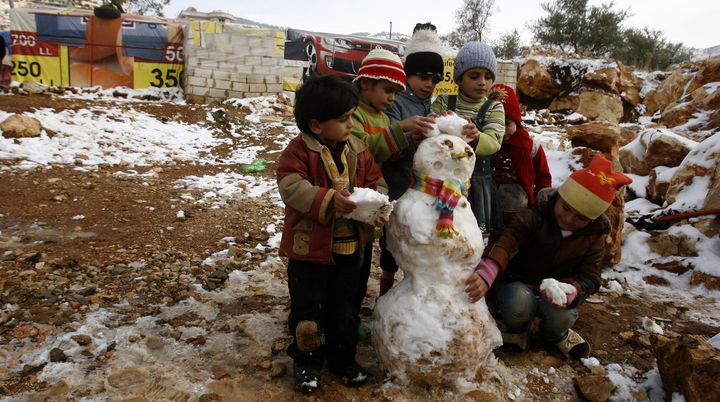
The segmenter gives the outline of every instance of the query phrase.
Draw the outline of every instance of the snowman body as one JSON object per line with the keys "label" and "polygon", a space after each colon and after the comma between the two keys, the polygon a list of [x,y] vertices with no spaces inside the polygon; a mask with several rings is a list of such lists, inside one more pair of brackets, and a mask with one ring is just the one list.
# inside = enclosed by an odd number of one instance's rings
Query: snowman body
{"label": "snowman body", "polygon": [[[484,300],[471,304],[465,291],[464,281],[473,271],[481,259],[484,246],[481,232],[465,196],[461,197],[453,212],[453,225],[457,233],[447,238],[437,236],[436,226],[440,211],[435,207],[436,196],[410,188],[395,204],[386,231],[388,247],[404,274],[404,279],[376,302],[373,319],[372,340],[381,363],[395,382],[403,384],[456,385],[474,381],[487,361],[494,360],[491,350],[501,344],[500,334]],[[476,158],[470,147],[459,137],[440,135],[423,140],[416,152],[413,169],[424,174],[441,180],[454,179],[466,183],[472,172]]]}

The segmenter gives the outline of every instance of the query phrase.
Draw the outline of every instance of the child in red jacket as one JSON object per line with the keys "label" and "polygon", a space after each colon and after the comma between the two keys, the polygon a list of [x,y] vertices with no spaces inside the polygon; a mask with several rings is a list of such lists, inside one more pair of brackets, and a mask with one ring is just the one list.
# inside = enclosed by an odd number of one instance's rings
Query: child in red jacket
{"label": "child in red jacket", "polygon": [[[342,217],[357,206],[348,198],[350,189],[357,187],[371,188],[386,193],[387,189],[380,170],[364,142],[351,134],[353,122],[351,117],[358,103],[358,96],[352,85],[334,76],[311,77],[297,92],[294,113],[301,134],[292,140],[280,156],[277,179],[280,194],[286,206],[280,254],[288,257],[288,285],[290,297],[289,329],[295,340],[286,350],[294,362],[294,375],[297,388],[306,393],[320,387],[320,371],[326,360],[330,369],[349,385],[360,385],[366,381],[367,373],[355,360],[358,337],[358,325],[353,299],[361,280],[361,255],[367,241],[368,225]],[[378,221],[375,226],[381,226],[386,222]]]}
{"label": "child in red jacket", "polygon": [[502,102],[505,110],[505,133],[500,150],[491,157],[493,179],[498,188],[501,200],[500,204],[503,209],[503,221],[507,225],[521,209],[534,205],[536,201],[536,195],[540,190],[551,187],[551,176],[543,148],[534,142],[522,125],[521,113],[517,97],[512,88],[504,84],[494,84],[490,93],[497,92],[496,99]]}

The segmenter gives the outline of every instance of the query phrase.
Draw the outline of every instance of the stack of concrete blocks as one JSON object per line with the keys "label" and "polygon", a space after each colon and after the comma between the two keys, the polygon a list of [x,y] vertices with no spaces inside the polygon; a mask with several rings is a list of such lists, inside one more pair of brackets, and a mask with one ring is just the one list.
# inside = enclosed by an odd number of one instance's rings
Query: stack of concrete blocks
{"label": "stack of concrete blocks", "polygon": [[505,84],[511,87],[517,91],[516,86],[517,82],[518,68],[518,63],[511,61],[502,61],[498,60],[498,69],[497,73],[496,82]]}
{"label": "stack of concrete blocks", "polygon": [[[284,32],[272,29],[253,27],[229,23],[212,23],[218,27],[212,31],[201,27],[207,22],[202,22],[199,29],[193,29],[190,23],[185,30],[185,92],[187,100],[194,103],[207,103],[233,98],[243,98],[278,94],[283,91],[282,77],[284,48]],[[193,24],[200,23],[194,20]]]}

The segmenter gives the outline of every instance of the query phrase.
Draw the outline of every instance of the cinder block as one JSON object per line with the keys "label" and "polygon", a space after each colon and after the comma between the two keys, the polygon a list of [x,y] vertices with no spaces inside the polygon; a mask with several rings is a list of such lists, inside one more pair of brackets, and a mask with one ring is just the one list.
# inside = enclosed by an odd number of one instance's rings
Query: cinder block
{"label": "cinder block", "polygon": [[247,75],[245,74],[231,73],[230,77],[230,81],[236,82],[239,83],[247,83]]}
{"label": "cinder block", "polygon": [[244,97],[244,93],[243,92],[233,91],[228,91],[227,95],[229,99],[230,98],[242,98]]}
{"label": "cinder block", "polygon": [[247,75],[253,73],[253,67],[252,65],[244,64],[235,64],[235,71],[238,73]]}
{"label": "cinder block", "polygon": [[210,89],[207,95],[208,96],[215,98],[226,98],[227,94],[227,91],[223,89],[219,89],[214,88]]}
{"label": "cinder block", "polygon": [[264,75],[256,74],[251,74],[247,76],[247,82],[250,84],[262,84],[266,82],[265,80],[265,76]]}
{"label": "cinder block", "polygon": [[251,48],[247,46],[247,44],[243,45],[234,45],[232,49],[234,50],[231,52],[235,55],[241,56],[245,56],[250,55]]}
{"label": "cinder block", "polygon": [[242,82],[233,82],[232,84],[232,88],[234,91],[247,92],[249,91],[249,84]]}
{"label": "cinder block", "polygon": [[198,77],[208,78],[212,77],[213,71],[214,70],[207,69],[197,68],[193,70],[193,74],[189,74],[187,75],[192,75]]}
{"label": "cinder block", "polygon": [[262,47],[263,45],[263,38],[261,37],[248,37],[247,43],[251,48]]}
{"label": "cinder block", "polygon": [[246,36],[239,34],[234,34],[230,36],[230,42],[232,43],[233,47],[238,46],[245,47],[245,48],[249,47],[249,38]]}
{"label": "cinder block", "polygon": [[229,80],[230,78],[230,72],[218,69],[211,72],[212,73],[212,77],[217,80]]}
{"label": "cinder block", "polygon": [[232,82],[228,80],[215,80],[215,88],[222,89],[231,89],[232,85]]}
{"label": "cinder block", "polygon": [[283,85],[281,84],[267,84],[266,87],[266,91],[272,93],[279,93],[283,91]]}
{"label": "cinder block", "polygon": [[262,60],[261,64],[265,66],[281,66],[282,64],[282,60],[281,58],[273,57],[264,57]]}
{"label": "cinder block", "polygon": [[201,68],[215,70],[213,69],[217,69],[218,65],[218,62],[216,61],[205,60],[201,60],[199,64],[200,69]]}
{"label": "cinder block", "polygon": [[205,87],[192,86],[188,86],[188,88],[186,92],[192,95],[202,96],[206,96],[209,92],[209,88]]}
{"label": "cinder block", "polygon": [[276,75],[267,75],[263,78],[265,79],[264,82],[267,83],[271,84],[282,83],[282,78],[280,75],[274,74]]}
{"label": "cinder block", "polygon": [[243,60],[242,64],[250,65],[254,65],[261,64],[262,60],[261,61],[261,57],[257,56],[246,56],[248,57],[244,57],[244,62]]}
{"label": "cinder block", "polygon": [[245,98],[254,97],[262,96],[261,95],[261,93],[257,92],[245,92],[244,95]]}
{"label": "cinder block", "polygon": [[198,86],[203,87],[207,86],[207,82],[206,78],[191,76],[190,75],[187,79],[187,84],[193,86]]}
{"label": "cinder block", "polygon": [[267,91],[267,87],[266,84],[248,84],[249,86],[249,91],[252,92],[263,92]]}

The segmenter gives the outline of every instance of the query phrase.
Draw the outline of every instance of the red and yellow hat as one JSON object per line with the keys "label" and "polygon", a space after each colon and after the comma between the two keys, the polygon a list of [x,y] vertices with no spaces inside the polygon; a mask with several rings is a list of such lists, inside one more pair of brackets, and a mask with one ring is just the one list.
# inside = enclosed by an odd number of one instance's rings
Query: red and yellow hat
{"label": "red and yellow hat", "polygon": [[612,162],[599,155],[595,155],[588,167],[574,172],[570,176],[561,186],[558,191],[563,200],[580,213],[589,219],[595,219],[604,213],[611,204],[617,192],[622,186],[630,184],[632,180],[627,176],[619,172],[612,172]]}
{"label": "red and yellow hat", "polygon": [[353,81],[356,81],[363,77],[377,80],[384,79],[392,82],[401,86],[404,91],[405,87],[406,75],[401,60],[396,54],[384,49],[372,49],[362,61],[356,77]]}

